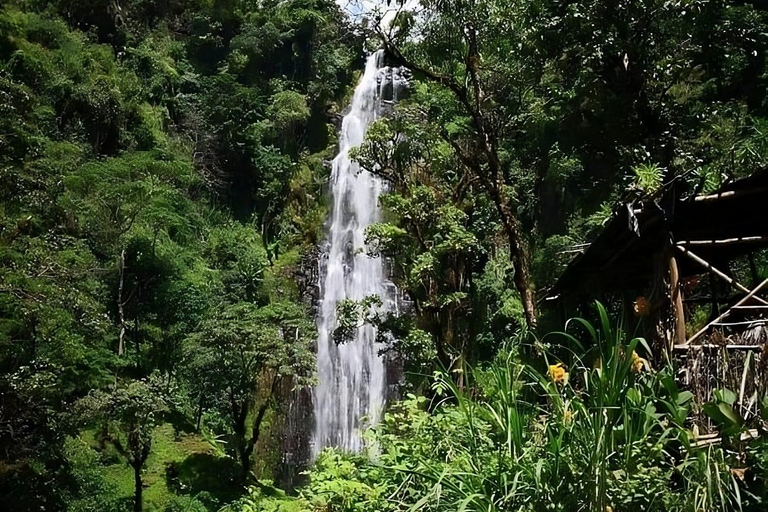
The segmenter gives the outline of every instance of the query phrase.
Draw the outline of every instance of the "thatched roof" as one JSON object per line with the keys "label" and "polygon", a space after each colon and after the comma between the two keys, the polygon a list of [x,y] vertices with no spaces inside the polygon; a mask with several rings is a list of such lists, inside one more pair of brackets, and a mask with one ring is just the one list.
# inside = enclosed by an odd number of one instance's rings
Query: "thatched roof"
{"label": "thatched roof", "polygon": [[[653,279],[659,256],[673,244],[683,244],[708,261],[721,262],[768,246],[768,169],[725,185],[712,194],[691,196],[685,199],[674,198],[674,187],[670,188],[665,198],[656,201],[646,200],[626,204],[617,211],[594,242],[581,254],[574,258],[547,295],[548,300],[643,287]],[[702,268],[690,261],[681,261],[680,272],[682,277],[703,272]]]}

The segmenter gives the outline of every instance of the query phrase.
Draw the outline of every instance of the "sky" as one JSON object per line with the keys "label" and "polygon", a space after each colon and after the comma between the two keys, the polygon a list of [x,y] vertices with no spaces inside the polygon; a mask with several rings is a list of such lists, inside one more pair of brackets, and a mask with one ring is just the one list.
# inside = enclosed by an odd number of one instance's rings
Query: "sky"
{"label": "sky", "polygon": [[[398,9],[397,0],[391,0],[389,7],[386,0],[335,0],[341,9],[354,19],[358,19],[365,14],[373,11],[378,6],[380,10],[384,12],[382,23],[383,26],[387,26],[393,19]],[[413,8],[418,2],[418,0],[406,0],[405,3],[406,8]]]}

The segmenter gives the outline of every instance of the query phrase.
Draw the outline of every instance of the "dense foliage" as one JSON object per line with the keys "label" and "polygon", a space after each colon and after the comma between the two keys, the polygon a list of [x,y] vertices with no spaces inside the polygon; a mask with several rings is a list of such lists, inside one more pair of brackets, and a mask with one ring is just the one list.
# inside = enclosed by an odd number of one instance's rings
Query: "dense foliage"
{"label": "dense foliage", "polygon": [[385,200],[395,216],[371,232],[371,238],[393,254],[404,278],[398,283],[415,297],[418,329],[428,332],[445,366],[458,358],[488,357],[483,345],[499,346],[509,335],[509,325],[536,324],[537,314],[534,293],[550,286],[578,245],[588,242],[621,201],[653,195],[678,177],[676,195],[711,191],[727,180],[751,174],[768,162],[768,147],[765,143],[767,69],[765,57],[767,10],[750,2],[702,1],[534,1],[427,1],[399,11],[388,28],[378,32],[393,61],[408,65],[417,78],[410,101],[400,103],[397,113],[373,129],[359,152],[361,163],[393,183],[394,193]]}
{"label": "dense foliage", "polygon": [[[626,336],[598,306],[598,328],[583,320],[567,334],[548,334],[536,298],[553,283],[574,249],[589,242],[623,199],[656,198],[676,177],[676,195],[707,192],[768,165],[768,12],[761,2],[714,0],[431,0],[351,4],[329,0],[8,0],[0,5],[0,499],[8,510],[213,510],[336,511],[439,510],[765,510],[768,449],[763,441],[745,445],[739,437],[746,427],[733,409],[733,393],[720,389],[704,410],[725,436],[721,447],[698,446],[689,396],[643,341]],[[410,313],[399,318],[366,316],[378,298],[341,305],[339,341],[361,321],[377,323],[406,371],[405,400],[392,404],[382,424],[366,434],[370,449],[360,455],[324,451],[299,489],[276,490],[282,432],[292,393],[314,383],[314,324],[296,278],[297,269],[322,239],[328,160],[334,155],[335,127],[367,50],[384,47],[387,62],[411,68],[410,94],[374,125],[352,157],[387,182],[382,221],[368,229],[366,251],[389,258],[399,287],[409,299]]]}
{"label": "dense foliage", "polygon": [[[131,501],[158,509],[173,506],[173,488],[193,485],[181,474],[184,464],[205,456],[211,472],[223,481],[197,504],[214,510],[250,476],[253,449],[264,432],[279,425],[287,390],[313,382],[313,326],[292,276],[304,250],[316,243],[324,210],[319,191],[326,174],[322,161],[332,133],[325,117],[327,106],[344,95],[362,48],[336,5],[328,1],[264,2],[62,2],[6,2],[0,13],[0,240],[0,487],[4,505],[13,510],[121,510]],[[154,459],[161,442],[178,447],[183,431],[190,450],[157,485],[151,474],[171,461]],[[158,432],[171,423],[176,435],[158,439]]]}
{"label": "dense foliage", "polygon": [[[680,390],[668,370],[655,371],[639,354],[649,350],[643,339],[629,339],[619,326],[612,325],[604,308],[598,306],[598,327],[576,318],[573,333],[552,334],[548,343],[539,343],[542,365],[520,363],[519,339],[504,347],[485,370],[474,372],[475,383],[462,390],[448,373],[437,372],[433,380],[434,399],[410,396],[388,412],[382,424],[368,433],[370,453],[358,456],[342,455],[330,450],[323,453],[311,473],[311,482],[295,499],[275,494],[268,487],[252,488],[251,495],[229,510],[307,511],[320,510],[347,511],[547,511],[606,510],[647,511],[762,510],[766,496],[765,468],[760,459],[766,451],[764,439],[746,452],[735,439],[727,448],[697,445],[695,434],[685,426],[691,409],[692,393]],[[561,342],[573,346],[573,335],[592,348],[571,357],[568,364],[554,358]],[[745,474],[743,467],[755,468],[753,474]]]}

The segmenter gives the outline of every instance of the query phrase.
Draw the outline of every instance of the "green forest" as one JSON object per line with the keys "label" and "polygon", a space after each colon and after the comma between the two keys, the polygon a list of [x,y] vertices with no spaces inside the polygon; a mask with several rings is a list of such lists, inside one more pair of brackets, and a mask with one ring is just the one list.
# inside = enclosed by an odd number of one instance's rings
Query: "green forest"
{"label": "green forest", "polygon": [[[768,304],[759,286],[768,276],[768,199],[761,215],[743,215],[756,236],[706,242],[755,249],[693,271],[664,262],[659,283],[629,284],[637,265],[609,277],[617,287],[601,294],[558,281],[574,258],[590,256],[590,244],[616,226],[658,210],[672,226],[672,204],[715,203],[718,197],[766,191],[757,184],[768,167],[768,4],[759,0],[400,0],[349,2],[329,0],[6,0],[0,3],[0,509],[14,511],[116,512],[120,511],[221,512],[766,511],[768,505],[768,332],[747,316],[725,325],[726,314]],[[401,315],[379,313],[380,297],[340,301],[334,341],[343,346],[355,330],[375,326],[381,352],[397,362],[400,377],[380,421],[361,432],[365,448],[355,454],[329,446],[300,465],[287,456],[294,405],[318,384],[316,298],[311,294],[332,206],[329,191],[342,121],[370,54],[380,50],[387,65],[409,69],[408,93],[376,120],[349,156],[384,184],[380,218],[368,227],[361,257],[384,258],[408,306]],[[705,372],[664,340],[676,336],[723,353],[704,392],[685,375]],[[630,247],[640,266],[662,256]],[[677,290],[711,290],[684,302]],[[739,338],[737,323],[763,334]],[[311,432],[311,411],[299,428]]]}

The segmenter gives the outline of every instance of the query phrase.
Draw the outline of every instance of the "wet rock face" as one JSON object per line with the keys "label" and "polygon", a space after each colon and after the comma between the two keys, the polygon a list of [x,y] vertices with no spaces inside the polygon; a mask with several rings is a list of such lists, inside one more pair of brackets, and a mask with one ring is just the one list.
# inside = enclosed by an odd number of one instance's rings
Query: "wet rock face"
{"label": "wet rock face", "polygon": [[379,115],[383,117],[390,116],[396,103],[401,100],[408,97],[410,93],[410,84],[412,77],[411,71],[406,68],[385,66],[379,69],[377,80],[379,88],[380,99]]}
{"label": "wet rock face", "polygon": [[386,66],[379,69],[377,80],[378,85],[379,83],[380,98],[382,102],[396,102],[408,96],[410,88],[411,72],[407,68]]}
{"label": "wet rock face", "polygon": [[[386,65],[378,69],[376,80],[380,98],[379,115],[384,116],[390,115],[396,102],[409,97],[411,91],[412,73],[409,69],[401,66]],[[340,132],[343,119],[350,112],[351,104],[340,112],[328,112],[328,118],[330,123],[334,125],[337,134]]]}
{"label": "wet rock face", "polygon": [[[302,473],[308,467],[311,456],[310,441],[313,423],[313,415],[311,390],[306,388],[296,389],[291,385],[282,389],[278,400],[287,404],[287,410],[283,411],[282,438],[280,445],[281,454],[280,461],[274,475],[278,486],[287,490],[291,490],[305,483],[306,477]],[[319,245],[304,254],[298,266],[293,272],[302,301],[307,307],[312,317],[316,316],[320,300],[319,275],[319,261],[323,252]]]}
{"label": "wet rock face", "polygon": [[292,490],[306,483],[306,476],[302,473],[308,468],[311,457],[311,449],[310,442],[313,424],[312,394],[310,389],[304,388],[291,392],[288,397],[289,405],[285,420],[281,449],[281,458],[275,476],[278,486],[286,490]]}
{"label": "wet rock face", "polygon": [[316,246],[303,255],[298,267],[293,274],[297,284],[299,294],[304,304],[308,306],[313,316],[316,314],[316,309],[320,299],[319,292],[319,283],[318,262],[321,252],[320,247]]}

